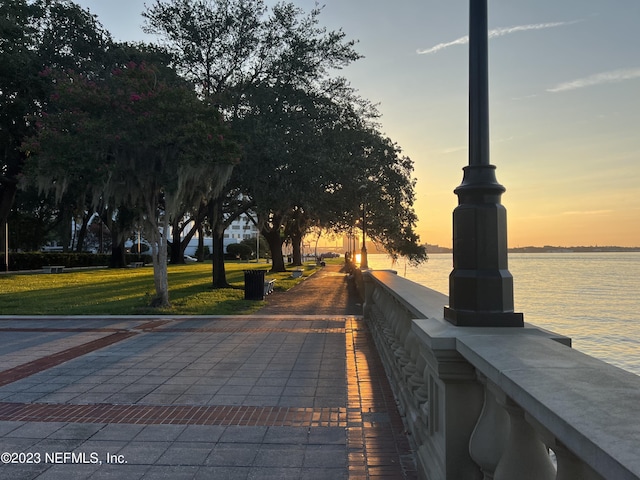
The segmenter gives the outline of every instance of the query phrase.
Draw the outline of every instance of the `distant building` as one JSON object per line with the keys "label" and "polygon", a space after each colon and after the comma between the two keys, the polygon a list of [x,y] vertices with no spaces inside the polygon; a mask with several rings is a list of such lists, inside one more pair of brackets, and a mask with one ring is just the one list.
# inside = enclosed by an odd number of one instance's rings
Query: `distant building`
{"label": "distant building", "polygon": [[[242,242],[244,240],[256,239],[260,232],[248,214],[242,214],[241,216],[232,222],[224,232],[223,237],[225,252],[228,245]],[[195,235],[185,250],[185,254],[195,256],[198,244],[198,239]],[[211,237],[204,237],[204,245],[211,248],[212,244],[212,240]]]}
{"label": "distant building", "polygon": [[225,249],[229,244],[238,243],[244,240],[255,239],[259,232],[258,228],[247,214],[243,214],[238,219],[234,220],[224,233],[224,243]]}

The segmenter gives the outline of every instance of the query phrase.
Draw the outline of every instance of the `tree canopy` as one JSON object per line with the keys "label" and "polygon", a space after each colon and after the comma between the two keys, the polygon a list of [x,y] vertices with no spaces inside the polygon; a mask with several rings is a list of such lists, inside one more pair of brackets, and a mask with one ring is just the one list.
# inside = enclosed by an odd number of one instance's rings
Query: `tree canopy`
{"label": "tree canopy", "polygon": [[72,68],[79,72],[91,71],[102,64],[111,44],[110,35],[100,24],[95,16],[68,0],[3,0],[0,4],[0,225],[5,222],[9,214],[21,179],[25,156],[20,147],[26,137],[33,134],[35,125],[27,120],[31,116],[45,109],[48,103],[51,85],[48,79],[39,74],[47,68],[56,69]]}
{"label": "tree canopy", "polygon": [[177,71],[186,78],[194,82],[205,97],[211,97],[234,118],[240,115],[245,94],[253,88],[260,86],[272,86],[277,83],[298,84],[310,84],[328,76],[330,70],[344,67],[360,57],[353,48],[355,41],[347,41],[343,31],[328,31],[320,25],[321,8],[316,7],[307,14],[290,2],[279,2],[269,9],[263,0],[155,0],[142,15],[146,20],[143,30],[162,37],[162,46],[172,54]]}
{"label": "tree canopy", "polygon": [[[144,10],[144,30],[159,36],[158,46],[115,44],[94,16],[68,0],[7,0],[0,5],[0,140],[2,155],[0,175],[0,220],[5,220],[19,184],[35,185],[59,204],[59,209],[41,209],[48,214],[88,217],[94,207],[106,212],[104,220],[117,220],[121,227],[144,224],[155,253],[157,305],[167,305],[166,259],[169,225],[181,228],[193,217],[200,232],[206,215],[214,238],[214,286],[225,286],[222,237],[225,224],[249,209],[257,213],[259,226],[271,245],[274,269],[283,271],[282,241],[292,241],[295,257],[304,236],[312,227],[344,232],[357,226],[394,256],[406,256],[417,263],[427,257],[415,231],[413,162],[379,129],[377,109],[336,73],[359,58],[355,43],[341,31],[321,27],[321,6],[306,12],[286,1],[270,6],[263,0],[155,0]],[[33,197],[33,209],[42,207]]]}
{"label": "tree canopy", "polygon": [[[271,89],[279,91],[293,89],[310,91],[325,83],[330,83],[331,72],[347,65],[360,57],[354,50],[355,41],[347,41],[343,31],[330,31],[320,26],[321,9],[316,7],[307,14],[291,3],[281,2],[269,8],[263,0],[156,0],[143,14],[146,20],[144,30],[160,36],[162,46],[172,53],[174,66],[180,74],[194,83],[202,97],[217,104],[233,130],[243,136],[245,152],[256,141],[251,137],[259,133],[247,129],[246,117],[254,117],[258,107],[255,102]],[[215,240],[213,274],[213,286],[226,286],[223,257],[221,250],[224,225],[244,210],[223,211],[224,205],[237,205],[230,196],[246,193],[245,180],[241,175],[237,175],[238,182],[231,183],[225,195],[210,199],[211,207],[210,219]],[[273,245],[274,269],[284,269],[280,247]],[[243,172],[254,168],[249,157],[244,154],[240,163],[248,166]],[[255,199],[251,198],[251,203],[255,206]]]}
{"label": "tree canopy", "polygon": [[216,109],[198,98],[190,86],[167,71],[153,65],[129,63],[110,70],[103,78],[97,79],[71,72],[53,74],[55,86],[48,111],[37,116],[38,132],[23,148],[29,153],[29,173],[42,190],[52,191],[59,199],[71,184],[83,184],[91,191],[93,205],[104,203],[137,211],[147,227],[146,232],[152,242],[158,301],[160,305],[168,305],[168,292],[166,276],[167,236],[169,221],[183,206],[196,204],[220,189],[228,177],[236,152],[235,143],[225,140],[226,130]]}

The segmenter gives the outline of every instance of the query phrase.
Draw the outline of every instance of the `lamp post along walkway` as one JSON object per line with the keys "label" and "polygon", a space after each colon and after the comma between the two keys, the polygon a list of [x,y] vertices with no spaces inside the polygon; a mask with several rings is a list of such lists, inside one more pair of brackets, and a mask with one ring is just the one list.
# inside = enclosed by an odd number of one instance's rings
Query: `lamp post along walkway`
{"label": "lamp post along walkway", "polygon": [[487,0],[470,0],[469,71],[469,165],[465,167],[462,183],[455,190],[459,203],[453,214],[453,269],[449,278],[449,306],[445,307],[444,314],[446,320],[455,325],[464,326],[523,326],[523,314],[514,312],[513,297],[513,279],[507,264],[507,231],[506,210],[500,200],[505,188],[497,182],[494,165],[490,165],[489,115],[488,100],[488,55]]}
{"label": "lamp post along walkway", "polygon": [[[602,480],[606,478],[640,480],[640,460],[637,450],[640,428],[640,388],[639,377],[571,349],[571,339],[524,323],[522,314],[513,312],[513,280],[507,265],[506,212],[499,199],[506,189],[496,181],[495,168],[489,161],[488,64],[487,0],[470,0],[469,165],[465,167],[462,184],[454,190],[460,201],[453,214],[453,261],[449,297],[414,283],[389,271],[362,271],[364,290],[363,313],[379,352],[400,409],[415,444],[415,455],[420,478],[449,480],[468,479]],[[550,458],[549,449],[554,451],[557,468]]]}

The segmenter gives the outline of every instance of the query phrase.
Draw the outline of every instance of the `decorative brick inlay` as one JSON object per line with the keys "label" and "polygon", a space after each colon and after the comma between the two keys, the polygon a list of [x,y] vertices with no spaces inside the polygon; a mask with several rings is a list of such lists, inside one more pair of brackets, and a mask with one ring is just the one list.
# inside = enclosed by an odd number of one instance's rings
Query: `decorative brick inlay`
{"label": "decorative brick inlay", "polygon": [[88,353],[131,337],[138,333],[133,332],[120,332],[76,346],[62,351],[15,367],[0,373],[0,386],[3,386],[26,377],[61,364],[67,361]]}
{"label": "decorative brick inlay", "polygon": [[165,333],[240,333],[285,333],[318,334],[345,334],[345,328],[292,328],[270,327],[204,327],[202,328],[173,328],[162,330],[161,331]]}
{"label": "decorative brick inlay", "polygon": [[347,409],[330,407],[323,408],[267,407],[235,406],[162,406],[95,404],[88,405],[0,403],[0,421],[66,422],[81,423],[118,423],[151,425],[157,424],[245,426],[333,427],[347,427]]}
{"label": "decorative brick inlay", "polygon": [[81,327],[67,328],[45,327],[39,327],[35,328],[31,327],[6,327],[0,328],[0,332],[31,332],[54,333],[82,333],[93,332],[97,333],[106,332],[104,333],[113,332],[120,332],[124,329],[116,328],[97,328]]}
{"label": "decorative brick inlay", "polygon": [[[168,333],[298,333],[321,334],[345,334],[345,329],[341,327],[313,328],[303,327],[299,328],[293,327],[215,327],[185,328],[181,327],[162,329],[157,328],[168,322],[158,323],[150,323],[142,325],[125,330],[134,334],[142,332],[147,333],[155,333],[159,332]],[[122,334],[124,330],[120,328],[47,328],[10,327],[6,328],[0,328],[0,332],[27,332],[50,333],[106,333],[113,332]]]}

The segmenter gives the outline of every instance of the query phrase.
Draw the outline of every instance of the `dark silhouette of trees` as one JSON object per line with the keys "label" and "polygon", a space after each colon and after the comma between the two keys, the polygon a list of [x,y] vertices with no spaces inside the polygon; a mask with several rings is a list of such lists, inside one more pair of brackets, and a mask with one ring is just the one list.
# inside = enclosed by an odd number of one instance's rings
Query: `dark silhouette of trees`
{"label": "dark silhouette of trees", "polygon": [[[340,68],[359,58],[353,47],[355,42],[347,41],[342,31],[329,31],[319,26],[320,8],[314,8],[308,15],[290,3],[279,3],[269,9],[263,0],[157,0],[142,14],[146,18],[145,31],[159,35],[164,39],[163,45],[173,54],[174,64],[179,73],[196,84],[201,96],[209,102],[216,104],[235,132],[242,132],[245,146],[254,133],[246,129],[246,123],[239,128],[237,124],[256,109],[252,99],[267,89],[288,86],[300,89],[313,87],[328,78],[330,70]],[[245,189],[241,180],[231,183],[224,194],[209,199],[210,221],[214,237],[213,268],[213,287],[227,287],[222,248],[224,225],[245,210],[225,210],[225,205],[235,205],[234,196]],[[275,270],[285,269],[278,250],[274,250],[276,240],[266,221],[262,223],[265,237],[274,239],[272,250]],[[275,225],[272,229],[279,231],[281,225]],[[277,214],[270,219],[279,221]],[[243,156],[242,162],[248,161],[247,156]]]}
{"label": "dark silhouette of trees", "polygon": [[216,109],[200,100],[190,86],[167,69],[143,63],[130,62],[107,72],[103,78],[97,79],[69,71],[64,74],[54,74],[55,89],[47,112],[36,117],[37,132],[23,147],[30,156],[28,162],[31,175],[41,189],[53,193],[59,200],[70,185],[83,183],[93,196],[93,205],[103,204],[127,207],[128,213],[136,213],[151,244],[156,291],[155,306],[169,306],[167,271],[167,236],[171,218],[182,211],[185,205],[192,206],[220,190],[229,176],[232,162],[237,154],[235,144],[225,139],[226,129]]}
{"label": "dark silhouette of trees", "polygon": [[[0,146],[2,154],[0,173],[0,221],[5,221],[20,184],[35,186],[39,193],[50,193],[54,202],[43,208],[36,196],[29,200],[49,225],[69,223],[71,218],[88,218],[96,210],[114,238],[114,265],[123,264],[123,242],[134,225],[145,225],[145,236],[154,247],[157,305],[167,305],[166,257],[169,246],[172,261],[182,261],[185,244],[206,225],[214,238],[212,279],[213,287],[228,287],[224,266],[223,231],[236,217],[251,210],[272,253],[273,270],[284,271],[283,242],[291,242],[295,265],[301,262],[301,240],[312,228],[344,233],[356,226],[392,254],[418,262],[427,258],[415,232],[413,163],[379,128],[376,109],[334,72],[360,58],[342,31],[328,31],[320,26],[321,7],[306,13],[287,2],[268,7],[263,0],[155,0],[144,13],[146,31],[160,36],[161,46],[115,44],[93,16],[68,0],[8,0],[0,4]],[[26,195],[19,212],[27,218],[29,205]]]}
{"label": "dark silhouette of trees", "polygon": [[49,78],[40,74],[47,69],[73,69],[78,72],[90,72],[102,65],[111,42],[110,35],[105,31],[96,18],[72,2],[65,0],[3,0],[0,4],[0,228],[0,236],[4,235],[4,225],[11,211],[17,191],[24,178],[23,173],[25,154],[20,148],[25,138],[33,134],[35,125],[28,118],[44,109],[49,102],[52,86]]}

